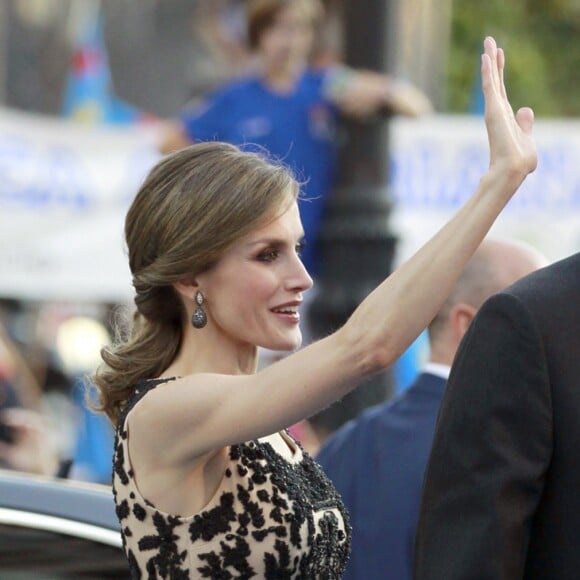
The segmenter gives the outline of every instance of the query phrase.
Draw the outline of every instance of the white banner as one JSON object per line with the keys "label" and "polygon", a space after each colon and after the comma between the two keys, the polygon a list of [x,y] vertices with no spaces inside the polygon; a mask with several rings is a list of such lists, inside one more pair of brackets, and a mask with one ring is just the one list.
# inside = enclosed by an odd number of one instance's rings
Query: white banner
{"label": "white banner", "polygon": [[123,222],[128,206],[145,174],[158,157],[155,147],[155,131],[153,127],[89,127],[73,122],[4,110],[0,112],[0,295],[34,300],[77,301],[123,301],[131,296],[131,283],[123,242]]}
{"label": "white banner", "polygon": [[[483,117],[459,116],[436,116],[430,119],[413,120],[397,119],[393,121],[391,135],[393,163],[391,180],[395,211],[392,217],[393,226],[399,235],[398,260],[404,260],[439,229],[474,191],[489,162],[486,132]],[[535,125],[534,132],[539,154],[538,169],[529,176],[493,226],[491,234],[527,241],[546,254],[552,261],[580,251],[580,120],[538,120]]]}
{"label": "white banner", "polygon": [[[157,160],[155,127],[86,127],[72,122],[0,109],[0,295],[32,300],[120,302],[131,299],[132,289],[123,242],[123,221],[129,204],[147,171]],[[439,228],[474,190],[488,162],[486,137],[482,117],[435,116],[419,120],[397,119],[392,122],[392,193],[395,203],[392,224],[400,238],[398,260],[404,259]],[[536,136],[540,152],[539,167],[508,206],[493,229],[494,233],[528,241],[546,253],[550,259],[556,259],[580,250],[580,121],[537,121]]]}

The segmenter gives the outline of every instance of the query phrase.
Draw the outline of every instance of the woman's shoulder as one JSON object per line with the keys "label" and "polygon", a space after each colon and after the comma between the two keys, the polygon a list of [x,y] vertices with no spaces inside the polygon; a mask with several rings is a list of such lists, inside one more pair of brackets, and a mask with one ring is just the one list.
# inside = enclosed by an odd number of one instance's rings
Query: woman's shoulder
{"label": "woman's shoulder", "polygon": [[146,395],[149,392],[156,388],[160,385],[171,382],[175,381],[181,378],[177,376],[169,376],[171,377],[148,378],[142,379],[135,385],[135,389],[133,394],[131,398],[136,398],[140,399]]}
{"label": "woman's shoulder", "polygon": [[143,400],[145,396],[160,385],[178,380],[181,377],[174,376],[169,377],[149,378],[142,379],[135,384],[133,393],[128,398],[119,417],[117,428],[122,429],[126,422],[128,415],[139,402]]}

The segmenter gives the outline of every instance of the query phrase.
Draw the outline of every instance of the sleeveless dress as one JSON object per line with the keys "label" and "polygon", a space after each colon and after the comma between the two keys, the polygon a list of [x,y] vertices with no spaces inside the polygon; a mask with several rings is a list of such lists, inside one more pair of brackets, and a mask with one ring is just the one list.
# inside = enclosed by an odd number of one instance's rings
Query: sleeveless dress
{"label": "sleeveless dress", "polygon": [[[350,529],[347,512],[338,494],[318,464],[293,439],[295,451],[289,461],[266,442],[255,440],[230,446],[225,474],[216,493],[201,512],[188,516],[164,513],[141,495],[136,485],[128,451],[127,414],[151,390],[169,379],[141,381],[123,411],[116,432],[114,456],[113,487],[117,515],[121,525],[123,544],[133,578],[159,578],[182,579],[207,578],[224,580],[257,578],[276,579],[339,579],[345,567],[350,548]],[[285,432],[284,437],[291,440],[290,435]]]}

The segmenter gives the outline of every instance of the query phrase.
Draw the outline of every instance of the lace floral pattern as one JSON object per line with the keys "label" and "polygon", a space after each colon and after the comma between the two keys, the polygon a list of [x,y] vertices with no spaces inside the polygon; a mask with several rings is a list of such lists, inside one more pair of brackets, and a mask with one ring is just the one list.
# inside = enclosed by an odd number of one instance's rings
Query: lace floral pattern
{"label": "lace floral pattern", "polygon": [[297,446],[295,461],[286,460],[268,443],[257,440],[230,446],[229,461],[219,492],[205,510],[188,518],[162,513],[139,495],[128,460],[127,445],[126,416],[137,401],[162,381],[146,381],[139,386],[120,419],[115,442],[113,488],[118,516],[121,523],[123,543],[133,578],[186,578],[239,579],[262,578],[270,579],[315,578],[328,580],[340,577],[347,561],[350,545],[350,530],[345,509],[337,493],[319,466]]}

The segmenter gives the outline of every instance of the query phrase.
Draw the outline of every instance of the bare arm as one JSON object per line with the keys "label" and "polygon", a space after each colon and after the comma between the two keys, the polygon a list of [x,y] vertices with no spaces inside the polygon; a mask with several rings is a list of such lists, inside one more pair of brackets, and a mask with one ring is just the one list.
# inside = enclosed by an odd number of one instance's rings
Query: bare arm
{"label": "bare arm", "polygon": [[3,411],[0,415],[0,421],[13,433],[11,442],[0,441],[0,465],[14,470],[45,475],[55,475],[57,471],[59,458],[48,426],[41,414],[27,409],[13,408]]}
{"label": "bare arm", "polygon": [[536,167],[536,150],[531,134],[533,115],[530,109],[522,109],[515,117],[506,96],[503,84],[503,52],[497,51],[493,39],[487,39],[482,60],[483,87],[486,101],[486,123],[490,146],[490,167],[473,196],[449,223],[416,254],[370,294],[341,329],[332,335],[274,364],[257,374],[248,376],[193,375],[168,384],[150,394],[135,411],[144,436],[146,430],[159,434],[154,443],[166,453],[170,446],[176,461],[230,444],[272,433],[316,412],[347,393],[355,384],[392,364],[436,314],[466,263],[506,204],[529,172]]}
{"label": "bare arm", "polygon": [[394,114],[415,117],[432,112],[433,108],[429,98],[417,87],[411,83],[381,73],[344,67],[339,67],[330,73],[327,85],[327,93],[329,97],[343,113],[354,117],[363,118],[376,113],[384,111]]}
{"label": "bare arm", "polygon": [[34,373],[27,362],[25,357],[0,323],[0,361],[4,357],[8,362],[9,366],[13,367],[14,375],[11,379],[16,390],[18,397],[27,408],[36,410],[39,406],[42,394],[40,385]]}

